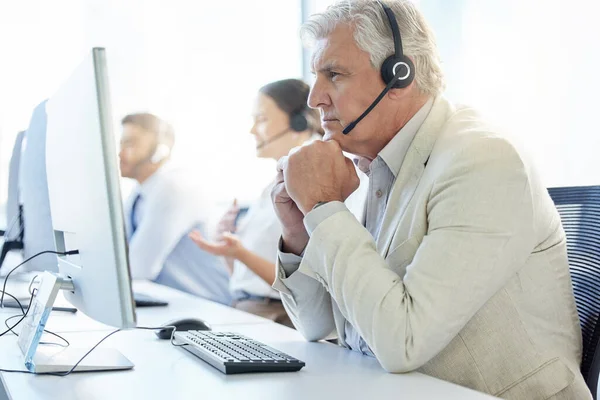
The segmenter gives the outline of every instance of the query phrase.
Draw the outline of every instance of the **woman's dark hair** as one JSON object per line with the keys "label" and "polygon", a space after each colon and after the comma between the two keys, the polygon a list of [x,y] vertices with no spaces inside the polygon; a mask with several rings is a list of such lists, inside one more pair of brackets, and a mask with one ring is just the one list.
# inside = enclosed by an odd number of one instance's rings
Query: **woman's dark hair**
{"label": "woman's dark hair", "polygon": [[310,88],[306,83],[301,80],[295,79],[287,79],[283,80],[277,81],[268,84],[259,89],[259,93],[266,95],[273,99],[279,108],[290,116],[295,113],[303,113],[307,120],[309,128],[313,131],[321,135],[325,134],[320,123],[319,111],[309,108],[307,104]]}

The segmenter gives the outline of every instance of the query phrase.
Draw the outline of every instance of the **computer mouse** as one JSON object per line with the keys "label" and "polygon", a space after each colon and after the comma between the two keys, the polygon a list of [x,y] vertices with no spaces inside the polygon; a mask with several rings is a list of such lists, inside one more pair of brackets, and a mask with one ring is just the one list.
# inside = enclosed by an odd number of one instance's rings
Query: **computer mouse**
{"label": "computer mouse", "polygon": [[171,337],[172,329],[166,327],[171,326],[175,326],[177,332],[192,330],[198,330],[202,331],[211,330],[211,327],[201,319],[193,318],[183,318],[170,321],[164,324],[165,328],[158,330],[155,332],[158,338],[163,339],[170,339]]}

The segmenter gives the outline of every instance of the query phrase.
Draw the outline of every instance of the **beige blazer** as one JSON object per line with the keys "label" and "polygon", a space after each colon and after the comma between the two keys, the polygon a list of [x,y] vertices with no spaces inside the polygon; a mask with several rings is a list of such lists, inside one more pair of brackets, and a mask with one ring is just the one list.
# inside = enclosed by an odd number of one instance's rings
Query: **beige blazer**
{"label": "beige blazer", "polygon": [[508,399],[585,399],[591,397],[579,370],[581,355],[581,335],[567,260],[565,235],[557,212],[543,184],[513,145],[498,135],[470,108],[456,108],[440,96],[413,140],[391,192],[379,236],[376,241],[350,212],[341,211],[323,221],[312,234],[298,270],[287,278],[280,261],[274,287],[280,290],[285,307],[298,330],[309,340],[320,340],[335,330],[343,345],[345,320],[349,321],[365,340],[385,370],[397,373],[416,370],[470,388]]}

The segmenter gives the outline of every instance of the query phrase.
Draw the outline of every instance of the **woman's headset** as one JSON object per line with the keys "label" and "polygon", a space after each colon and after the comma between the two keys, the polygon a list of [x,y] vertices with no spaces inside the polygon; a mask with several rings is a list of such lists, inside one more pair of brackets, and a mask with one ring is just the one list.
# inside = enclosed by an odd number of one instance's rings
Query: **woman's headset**
{"label": "woman's headset", "polygon": [[260,149],[284,136],[291,131],[299,133],[308,130],[309,124],[305,114],[307,107],[303,105],[302,109],[292,112],[289,116],[289,127],[268,139],[260,143],[256,148]]}

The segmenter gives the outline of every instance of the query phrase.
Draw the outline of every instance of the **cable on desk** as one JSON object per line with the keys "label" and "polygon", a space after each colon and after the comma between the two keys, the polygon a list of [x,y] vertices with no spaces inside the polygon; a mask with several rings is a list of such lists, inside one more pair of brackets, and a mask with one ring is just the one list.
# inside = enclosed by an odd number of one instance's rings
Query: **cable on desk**
{"label": "cable on desk", "polygon": [[170,342],[173,346],[178,347],[186,346],[189,344],[178,344],[174,342],[174,335],[176,330],[176,326],[172,325],[165,325],[167,326],[155,327],[137,327],[134,329],[147,330],[153,330],[172,329],[170,340]]}
{"label": "cable on desk", "polygon": [[[103,342],[111,336],[122,330],[118,329],[113,331],[104,337],[79,359],[75,365],[68,371],[60,373],[52,372],[37,373],[26,370],[19,370],[1,369],[0,367],[0,372],[19,373],[24,373],[38,375],[49,375],[63,377],[71,374],[84,359]],[[177,344],[173,342],[176,329],[176,326],[161,326],[159,327],[137,327],[134,329],[145,330],[158,330],[168,328],[172,328],[173,330],[171,334],[171,344],[177,347],[186,346],[186,344]]]}
{"label": "cable on desk", "polygon": [[43,251],[36,254],[30,257],[13,268],[6,276],[4,280],[3,286],[0,297],[0,308],[3,308],[3,303],[6,286],[8,279],[13,272],[28,262],[37,257],[44,254],[68,255],[74,255],[79,254],[79,250],[75,250],[64,252],[60,252],[48,250],[49,251]]}
{"label": "cable on desk", "polygon": [[62,377],[71,374],[84,359],[104,341],[117,332],[121,331],[121,329],[117,329],[104,337],[97,343],[86,353],[84,354],[70,370],[65,372],[46,372],[40,373],[34,372],[27,370],[19,370],[1,369],[0,367],[0,372],[19,373],[24,373],[38,375],[49,375],[58,376]]}
{"label": "cable on desk", "polygon": [[104,337],[97,343],[87,352],[80,358],[70,370],[65,372],[49,373],[34,373],[37,375],[50,375],[63,377],[68,375],[72,373],[83,360],[94,350],[103,342],[111,336],[122,330],[120,329],[116,329]]}
{"label": "cable on desk", "polygon": [[[65,343],[64,344],[53,342],[41,342],[38,344],[43,345],[54,345],[66,348],[70,346],[70,344],[68,340],[54,332],[44,329],[44,332],[54,336],[63,341]],[[19,335],[11,329],[13,327],[9,327],[8,322],[12,319],[23,316],[18,314],[19,315],[14,315],[6,319],[5,322],[6,327],[16,336],[18,337]]]}
{"label": "cable on desk", "polygon": [[8,328],[7,330],[1,333],[0,334],[0,338],[9,332],[11,332],[15,333],[11,330],[13,329],[23,321],[26,317],[28,313],[34,298],[35,292],[31,295],[29,305],[21,317],[21,319],[13,325],[11,326],[7,326]]}
{"label": "cable on desk", "polygon": [[7,292],[2,292],[6,295],[10,297],[16,302],[20,309],[23,315],[25,312],[25,311],[23,307],[21,302],[14,296],[11,294]]}
{"label": "cable on desk", "polygon": [[[18,315],[14,315],[10,317],[5,320],[5,325],[8,329],[4,332],[0,334],[0,337],[6,334],[10,331],[16,336],[19,336],[13,329],[23,321],[26,317],[34,297],[37,289],[30,292],[31,296],[27,310],[24,309],[20,301],[14,296],[7,292],[3,292],[8,296],[12,298],[18,305],[20,309],[22,314]],[[65,338],[51,331],[44,329],[44,333],[45,332],[54,336],[62,340],[66,345],[62,345],[54,342],[40,342],[40,344],[49,345],[56,345],[64,347],[67,347],[71,344]],[[9,327],[8,321],[18,317],[23,317],[15,324]]]}

